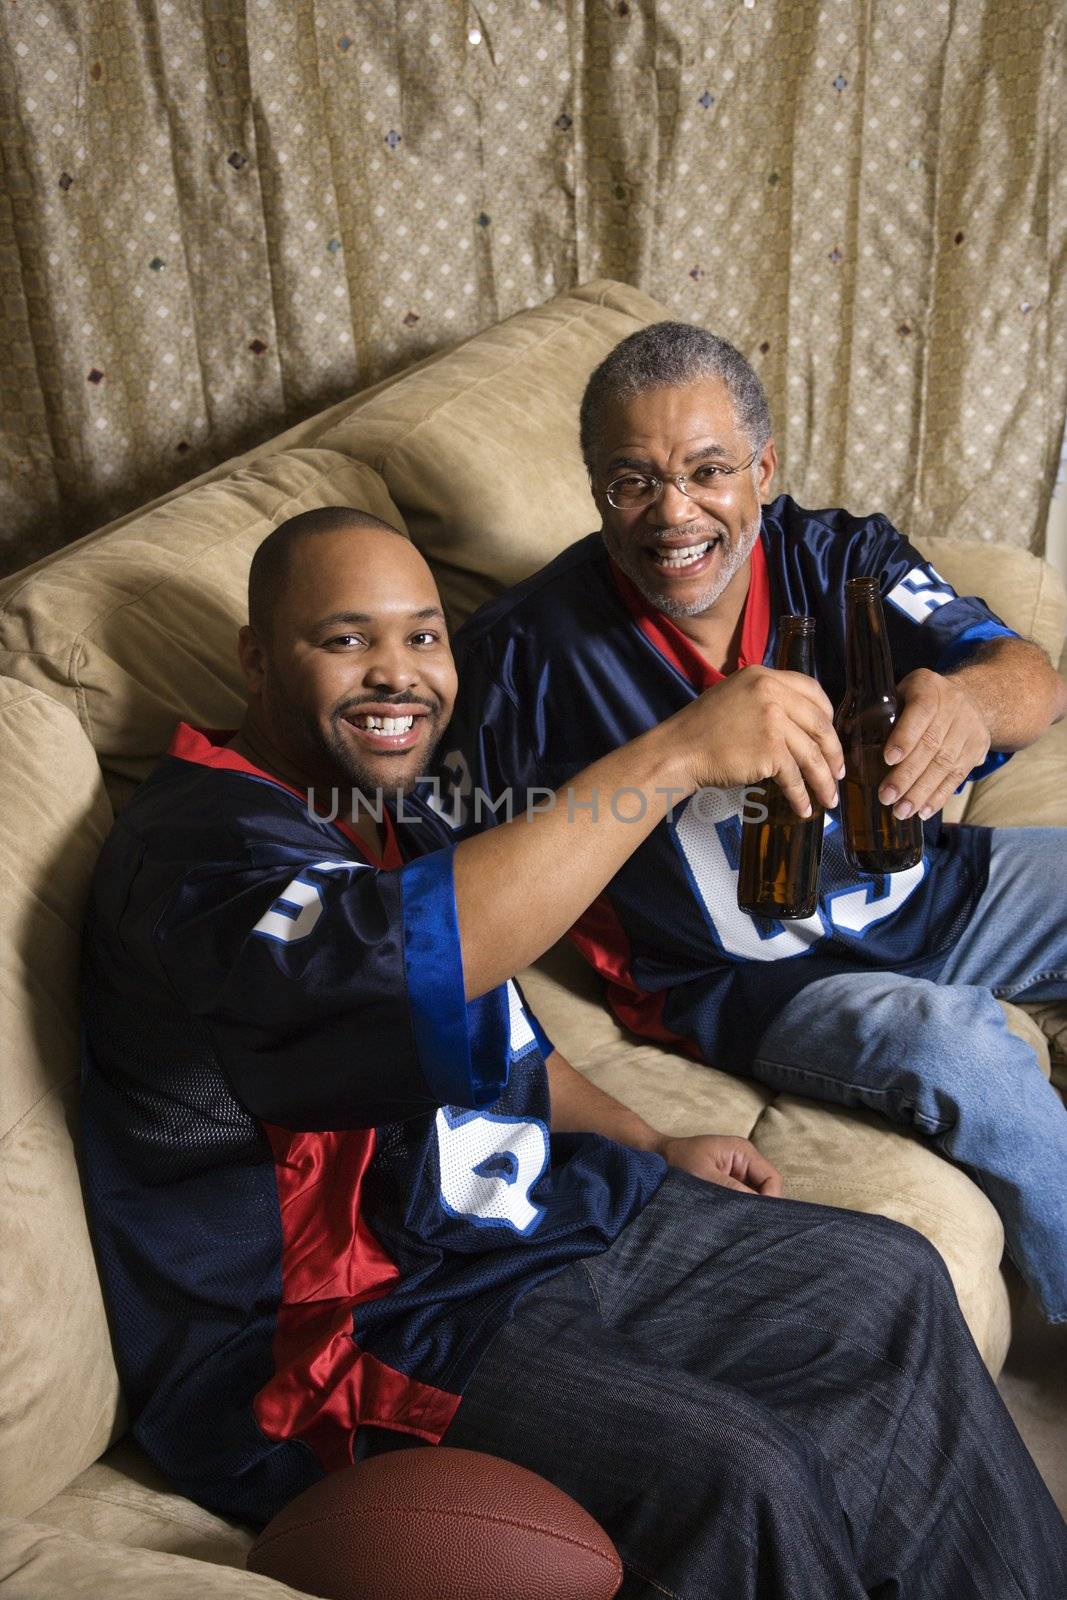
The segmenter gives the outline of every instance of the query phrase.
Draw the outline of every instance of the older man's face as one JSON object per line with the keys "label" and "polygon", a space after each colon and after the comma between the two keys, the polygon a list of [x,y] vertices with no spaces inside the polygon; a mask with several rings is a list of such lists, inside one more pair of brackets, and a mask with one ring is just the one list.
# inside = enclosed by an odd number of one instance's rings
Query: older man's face
{"label": "older man's face", "polygon": [[[613,404],[602,419],[592,491],[602,518],[602,534],[607,550],[653,606],[673,618],[696,616],[710,609],[748,559],[759,532],[762,494],[771,481],[776,459],[772,442],[750,466],[730,475],[720,475],[713,469],[734,467],[752,457],[752,447],[737,423],[732,401],[720,380],[704,379],[685,386],[653,388]],[[687,494],[674,483],[665,483],[657,499],[642,509],[618,509],[608,501],[606,491],[612,481],[631,474],[661,476],[665,474],[688,474]]]}

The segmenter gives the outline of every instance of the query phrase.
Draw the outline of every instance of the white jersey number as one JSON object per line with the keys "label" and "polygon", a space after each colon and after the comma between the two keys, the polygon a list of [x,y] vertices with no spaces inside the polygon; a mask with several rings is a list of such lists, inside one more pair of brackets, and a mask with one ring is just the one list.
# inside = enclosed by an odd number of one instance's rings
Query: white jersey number
{"label": "white jersey number", "polygon": [[[801,955],[833,929],[858,934],[898,910],[922,881],[927,869],[925,856],[915,867],[881,880],[857,880],[857,886],[823,898],[820,909],[810,918],[782,923],[774,934],[762,935],[754,919],[737,906],[738,870],[732,866],[725,842],[729,837],[738,849],[744,788],[726,790],[704,789],[697,792],[679,817],[673,830],[696,894],[724,952],[741,960],[772,961]],[[827,834],[839,827],[837,820],[827,815],[824,822]]]}
{"label": "white jersey number", "polygon": [[531,1201],[530,1192],[548,1165],[549,1155],[549,1133],[541,1121],[523,1121],[442,1107],[436,1112],[436,1128],[442,1201],[448,1211],[478,1224],[509,1226],[522,1235],[532,1231],[540,1221],[544,1210]]}
{"label": "white jersey number", "polygon": [[308,937],[316,927],[324,909],[322,887],[307,874],[315,873],[338,874],[372,869],[363,863],[327,861],[308,865],[291,881],[254,926],[252,932],[261,937],[284,943],[298,942]]}
{"label": "white jersey number", "polygon": [[912,568],[888,593],[885,599],[899,611],[920,625],[933,611],[957,598],[955,591],[931,566]]}

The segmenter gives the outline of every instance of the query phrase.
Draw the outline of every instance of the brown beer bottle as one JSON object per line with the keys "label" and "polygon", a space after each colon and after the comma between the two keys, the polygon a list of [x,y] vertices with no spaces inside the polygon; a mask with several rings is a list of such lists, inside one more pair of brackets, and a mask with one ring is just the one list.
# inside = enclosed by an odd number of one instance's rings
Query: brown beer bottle
{"label": "brown beer bottle", "polygon": [[900,821],[878,798],[878,789],[889,770],[882,757],[890,731],[901,709],[896,692],[884,615],[876,577],[857,577],[846,581],[846,692],[834,720],[844,755],[846,774],[840,789],[845,852],[850,862],[861,872],[878,875],[906,870],[921,861],[923,849],[922,820],[916,815]]}
{"label": "brown beer bottle", "polygon": [[[746,821],[743,814],[737,905],[749,914],[778,919],[800,919],[815,914],[824,824],[823,808],[814,801],[811,817],[803,818],[796,813],[774,780],[765,780],[762,784],[749,786],[747,807],[760,804],[766,811],[765,821]],[[806,616],[789,616],[779,619],[780,635],[775,668],[814,675],[813,648],[815,620]]]}

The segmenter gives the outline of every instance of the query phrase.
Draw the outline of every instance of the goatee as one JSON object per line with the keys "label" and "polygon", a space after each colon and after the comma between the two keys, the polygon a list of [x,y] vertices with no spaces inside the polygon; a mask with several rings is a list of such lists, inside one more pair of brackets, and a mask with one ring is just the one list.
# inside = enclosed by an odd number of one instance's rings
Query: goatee
{"label": "goatee", "polygon": [[749,526],[742,529],[737,545],[732,544],[723,536],[719,536],[719,547],[722,552],[719,570],[703,593],[688,601],[666,594],[653,583],[647,564],[638,550],[612,548],[609,544],[609,551],[616,563],[632,581],[649,604],[673,621],[702,614],[713,606],[748,560],[760,533],[762,517],[758,516]]}

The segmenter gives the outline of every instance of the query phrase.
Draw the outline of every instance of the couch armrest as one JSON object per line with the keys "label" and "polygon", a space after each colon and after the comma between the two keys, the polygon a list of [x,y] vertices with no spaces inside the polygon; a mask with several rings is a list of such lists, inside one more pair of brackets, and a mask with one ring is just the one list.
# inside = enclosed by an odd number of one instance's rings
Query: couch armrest
{"label": "couch armrest", "polygon": [[1056,661],[1062,649],[1067,618],[1067,594],[1061,574],[1040,557],[1024,549],[997,543],[929,537],[919,540],[924,555],[959,594],[979,595],[1008,625],[1027,638],[1036,640]]}
{"label": "couch armrest", "polygon": [[974,785],[954,802],[953,818],[975,825],[1002,827],[1041,826],[1067,826],[1067,723],[1067,719],[1052,727],[1033,745],[1015,754],[1012,759]]}
{"label": "couch armrest", "polygon": [[[1010,761],[954,800],[952,812],[946,806],[946,820],[961,820],[969,824],[1000,827],[1041,826],[1067,827],[1067,719],[1049,729],[1037,743],[1014,755]],[[1067,1092],[1067,1002],[1018,1002],[1042,1029],[1048,1045],[1054,1084]]]}
{"label": "couch armrest", "polygon": [[306,1600],[306,1596],[284,1584],[254,1573],[166,1553],[102,1543],[50,1526],[19,1519],[0,1519],[0,1586],[5,1587],[5,1600],[118,1600],[230,1600]]}

